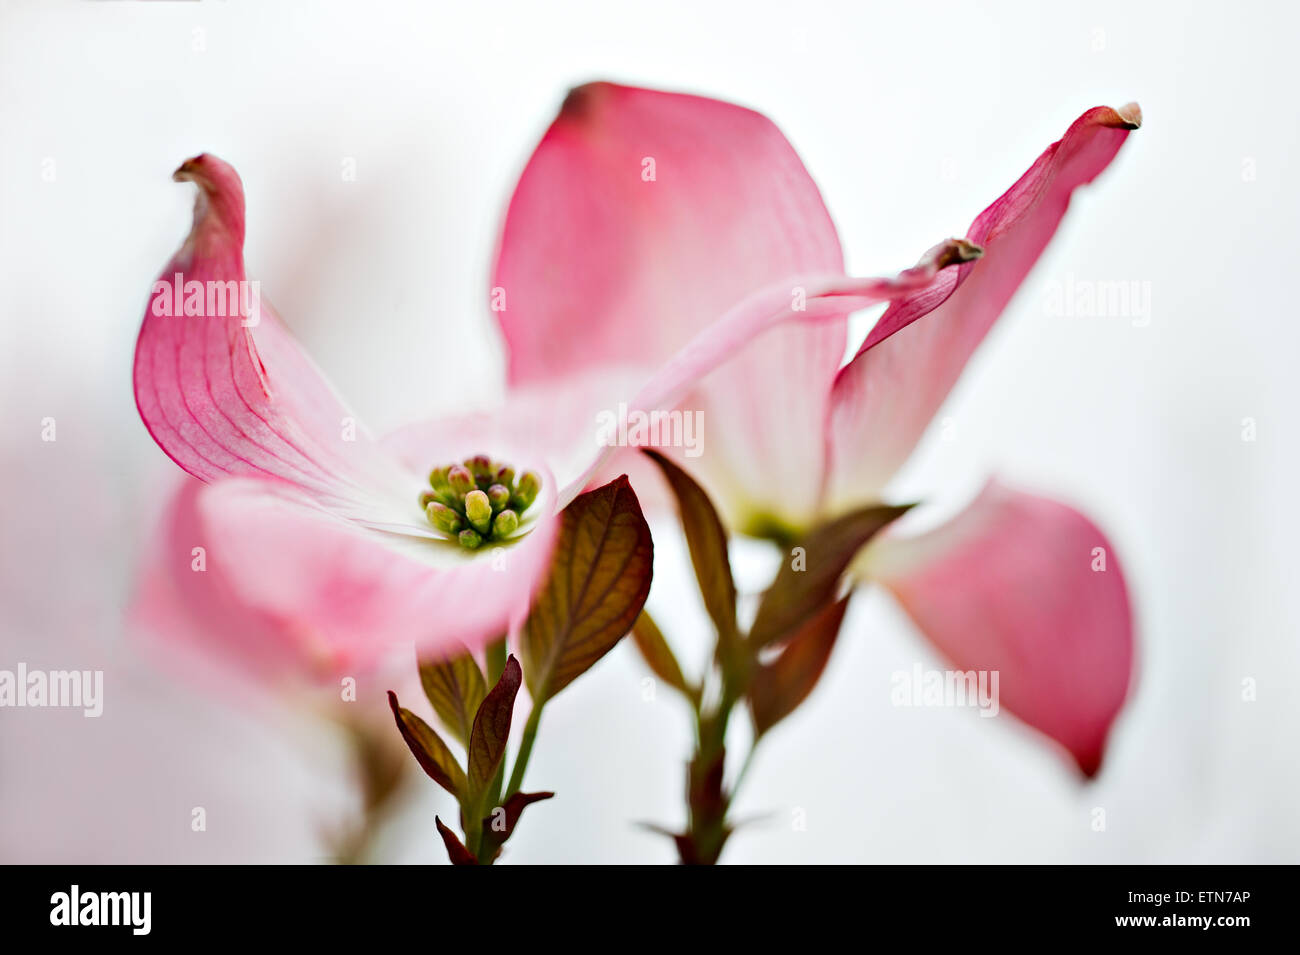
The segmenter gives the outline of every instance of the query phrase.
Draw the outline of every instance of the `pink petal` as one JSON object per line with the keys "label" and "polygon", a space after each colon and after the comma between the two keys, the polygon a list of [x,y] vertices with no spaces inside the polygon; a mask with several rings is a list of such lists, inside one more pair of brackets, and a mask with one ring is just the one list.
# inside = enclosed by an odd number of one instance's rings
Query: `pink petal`
{"label": "pink petal", "polygon": [[831,461],[828,493],[834,511],[879,498],[882,488],[908,457],[974,352],[1053,236],[1077,187],[1092,181],[1112,160],[1131,131],[1141,123],[1140,112],[1135,104],[1119,110],[1101,107],[1086,111],[1008,191],[976,218],[966,237],[985,249],[982,260],[945,273],[940,282],[892,305],[879,320],[853,361],[840,372],[834,386],[828,439]]}
{"label": "pink petal", "polygon": [[[836,320],[845,313],[902,297],[935,284],[947,269],[978,255],[978,248],[963,240],[949,240],[930,249],[917,265],[892,277],[860,278],[827,274],[796,277],[797,283],[804,293],[797,305],[792,301],[787,282],[776,283],[751,294],[698,334],[661,367],[638,392],[624,410],[630,412],[672,409],[697,387],[702,379],[729,363],[746,345],[770,330],[787,323],[802,325]],[[768,517],[779,513],[789,488],[775,480],[771,471],[759,470],[751,476],[757,483],[755,495],[745,501],[763,503]],[[561,505],[572,499],[607,460],[608,452],[600,457],[577,482],[571,482],[561,496]],[[775,429],[768,407],[764,404],[753,414],[756,424]],[[803,470],[818,473],[819,457],[797,461]],[[706,420],[710,440],[725,426]],[[745,521],[733,521],[733,526],[745,530]],[[729,502],[724,499],[716,502],[725,509]]]}
{"label": "pink petal", "polygon": [[1132,615],[1122,569],[1108,540],[1088,518],[1062,503],[1013,491],[993,482],[964,512],[942,527],[910,540],[886,535],[864,556],[868,574],[890,589],[918,627],[958,670],[999,670],[1000,704],[1068,749],[1086,776],[1098,772],[1110,726],[1124,703],[1133,675]]}
{"label": "pink petal", "polygon": [[[497,313],[508,345],[510,382],[535,383],[606,363],[659,363],[750,294],[778,282],[789,301],[797,274],[842,274],[842,254],[835,230],[814,183],[785,137],[767,118],[739,106],[700,97],[596,83],[573,90],[524,170],[506,217],[493,283],[505,296],[505,310]],[[702,383],[690,400],[711,434],[709,450],[696,467],[714,468],[719,482],[742,485],[760,475],[764,487],[782,486],[784,499],[811,510],[818,493],[829,382],[842,360],[846,323],[841,312],[816,325],[790,325],[747,345],[745,352]],[[643,178],[652,160],[654,180]]]}
{"label": "pink petal", "polygon": [[[166,641],[187,643],[264,679],[308,678],[329,679],[371,670],[393,652],[437,654],[463,645],[478,650],[519,623],[545,570],[554,536],[554,495],[538,502],[540,516],[525,539],[499,550],[489,547],[471,556],[456,546],[378,533],[334,515],[299,490],[277,481],[231,478],[207,486],[188,480],[172,503],[144,578],[136,609],[139,617]],[[195,548],[203,548],[204,569],[195,570]]]}
{"label": "pink petal", "polygon": [[[385,523],[398,523],[410,517],[404,496],[399,505],[385,495],[415,495],[394,464],[377,455],[365,432],[263,299],[250,311],[253,286],[243,284],[244,197],[239,177],[231,166],[208,154],[183,163],[174,176],[198,185],[193,228],[187,240],[161,274],[144,317],[136,349],[134,375],[136,402],[143,421],[159,446],[186,471],[208,482],[229,475],[274,477],[298,486],[347,513]],[[205,315],[176,314],[178,288],[182,306],[191,282],[199,283]],[[242,291],[239,303],[208,301],[208,291]]]}

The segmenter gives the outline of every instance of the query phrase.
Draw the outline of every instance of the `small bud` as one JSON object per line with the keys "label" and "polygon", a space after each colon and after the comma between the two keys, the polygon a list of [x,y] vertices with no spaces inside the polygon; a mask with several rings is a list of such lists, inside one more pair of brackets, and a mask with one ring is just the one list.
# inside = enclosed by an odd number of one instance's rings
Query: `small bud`
{"label": "small bud", "polygon": [[463,496],[475,488],[475,483],[470,471],[465,466],[455,465],[449,468],[447,477],[451,488],[457,495]]}
{"label": "small bud", "polygon": [[429,503],[439,500],[439,495],[434,490],[425,490],[420,493],[419,500],[421,508],[427,509]]}
{"label": "small bud", "polygon": [[527,510],[535,500],[540,489],[541,482],[539,477],[534,471],[526,471],[520,477],[512,503],[519,512]]}
{"label": "small bud", "polygon": [[487,490],[487,495],[491,504],[493,513],[497,513],[506,507],[511,495],[510,491],[506,486],[499,484],[493,484]]}
{"label": "small bud", "polygon": [[426,513],[431,524],[437,529],[449,534],[454,534],[460,531],[463,526],[463,522],[459,514],[443,504],[435,501],[427,504]]}
{"label": "small bud", "polygon": [[515,532],[519,526],[519,520],[517,515],[514,511],[507,509],[497,514],[493,522],[493,535],[498,538],[504,538]]}
{"label": "small bud", "polygon": [[495,478],[495,482],[508,488],[512,487],[515,476],[515,470],[508,465],[504,465],[496,473]]}
{"label": "small bud", "polygon": [[466,516],[473,527],[481,534],[487,534],[491,526],[492,508],[488,496],[484,491],[476,489],[469,492],[465,498],[465,510]]}
{"label": "small bud", "polygon": [[467,469],[473,474],[476,479],[483,478],[491,478],[494,469],[493,463],[489,457],[485,455],[477,455],[465,460],[464,464]]}
{"label": "small bud", "polygon": [[472,529],[465,529],[460,532],[458,539],[461,546],[470,550],[474,550],[481,546],[483,540],[479,533]]}
{"label": "small bud", "polygon": [[448,487],[448,475],[449,467],[446,466],[432,469],[429,476],[429,482],[432,488],[439,490]]}

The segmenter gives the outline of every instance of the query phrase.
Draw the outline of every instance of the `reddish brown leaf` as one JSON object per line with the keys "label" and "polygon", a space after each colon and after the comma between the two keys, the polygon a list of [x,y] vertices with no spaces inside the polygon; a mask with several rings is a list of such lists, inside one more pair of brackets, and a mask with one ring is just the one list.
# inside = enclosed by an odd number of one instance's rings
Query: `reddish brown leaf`
{"label": "reddish brown leaf", "polygon": [[729,562],[726,533],[714,506],[705,491],[688,473],[657,451],[645,450],[646,454],[660,467],[674,493],[700,591],[720,638],[726,643],[734,643],[738,637],[735,614],[736,593]]}
{"label": "reddish brown leaf", "polygon": [[400,706],[396,694],[389,690],[388,698],[398,728],[404,740],[426,774],[441,786],[460,800],[467,791],[466,777],[455,757],[434,730],[417,715]]}
{"label": "reddish brown leaf", "polygon": [[481,808],[481,803],[495,776],[505,754],[512,718],[514,702],[522,681],[521,669],[517,660],[511,654],[499,682],[485,697],[475,716],[470,734],[468,751],[469,799],[467,805]]}
{"label": "reddish brown leaf", "polygon": [[625,475],[600,488],[580,495],[564,509],[549,576],[538,595],[524,629],[521,649],[534,706],[542,705],[606,654],[632,627],[648,595],[652,575],[653,545],[648,525]]}
{"label": "reddish brown leaf", "polygon": [[798,555],[791,555],[783,562],[775,580],[763,597],[750,633],[750,641],[755,648],[787,639],[811,617],[819,613],[834,600],[839,580],[862,546],[883,528],[909,510],[912,505],[888,506],[880,505],[853,511],[815,529],[798,544]]}
{"label": "reddish brown leaf", "polygon": [[512,834],[524,809],[533,803],[553,798],[554,792],[544,792],[526,793],[518,792],[509,797],[502,806],[495,808],[482,822],[483,857],[489,859],[495,859],[500,852],[502,846]]}
{"label": "reddish brown leaf", "polygon": [[450,861],[454,866],[465,865],[479,865],[478,861],[461,842],[454,832],[448,827],[443,824],[439,818],[435,816],[436,827],[441,836]]}
{"label": "reddish brown leaf", "polygon": [[755,670],[747,692],[756,734],[761,735],[795,709],[812,691],[824,670],[836,640],[848,600],[844,598],[827,606],[809,620],[795,633],[775,660]]}
{"label": "reddish brown leaf", "polygon": [[673,653],[662,633],[648,613],[643,611],[636,620],[632,632],[633,638],[641,654],[653,672],[662,680],[694,701],[698,700],[699,692],[687,682]]}

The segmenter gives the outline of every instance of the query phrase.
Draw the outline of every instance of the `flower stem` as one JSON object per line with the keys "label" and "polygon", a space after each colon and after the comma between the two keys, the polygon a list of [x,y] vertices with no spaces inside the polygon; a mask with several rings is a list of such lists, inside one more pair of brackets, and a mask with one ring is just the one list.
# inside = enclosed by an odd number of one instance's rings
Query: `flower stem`
{"label": "flower stem", "polygon": [[482,808],[475,806],[465,813],[465,847],[475,858],[479,855],[482,844]]}
{"label": "flower stem", "polygon": [[519,751],[515,761],[509,784],[506,788],[506,794],[507,798],[519,791],[522,785],[525,771],[535,740],[539,725],[543,706],[534,704],[526,723]]}

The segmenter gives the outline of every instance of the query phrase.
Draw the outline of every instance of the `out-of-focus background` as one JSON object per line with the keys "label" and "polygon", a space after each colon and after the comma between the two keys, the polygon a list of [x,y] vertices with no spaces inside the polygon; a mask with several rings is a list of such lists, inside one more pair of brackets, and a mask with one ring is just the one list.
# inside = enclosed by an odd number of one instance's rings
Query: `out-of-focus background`
{"label": "out-of-focus background", "polygon": [[[1141,678],[1098,780],[1083,787],[1056,753],[1009,718],[982,721],[970,710],[891,707],[890,674],[938,661],[884,595],[857,599],[829,672],[813,699],[763,745],[738,810],[762,819],[733,838],[729,861],[1282,862],[1299,855],[1300,589],[1295,586],[1300,332],[1290,264],[1300,192],[1293,49],[1300,13],[1284,4],[980,3],[550,3],[0,2],[0,601],[0,668],[104,669],[105,714],[0,708],[0,857],[6,861],[308,861],[325,858],[318,833],[348,809],[347,765],[339,741],[300,710],[252,692],[214,693],[154,659],[123,619],[141,551],[177,474],[137,421],[130,388],[131,351],[152,280],[188,230],[192,191],[168,178],[183,158],[209,150],[236,164],[248,190],[248,271],[370,426],[380,432],[454,401],[488,401],[502,388],[501,345],[484,304],[488,266],[504,203],[524,160],[570,86],[594,78],[698,92],[757,107],[783,127],[820,185],[859,275],[902,268],[941,236],[956,235],[1088,106],[1140,101],[1147,121],[1101,180],[1078,196],[1062,231],[972,364],[895,491],[958,505],[990,474],[1078,503],[1108,532],[1123,560],[1137,607]],[[625,644],[548,708],[528,781],[560,796],[531,810],[510,846],[510,861],[669,861],[670,845],[633,822],[679,823],[688,718],[666,691],[645,700],[642,663]],[[704,653],[705,625],[672,523],[659,523],[653,609],[689,656]],[[453,812],[450,796],[418,784],[380,845],[382,859],[441,861],[431,815]],[[1079,283],[1133,282],[1138,304],[1122,315],[1062,315],[1053,300]],[[746,549],[737,561],[758,587],[763,563]],[[191,830],[193,808],[206,809],[206,831]]]}

